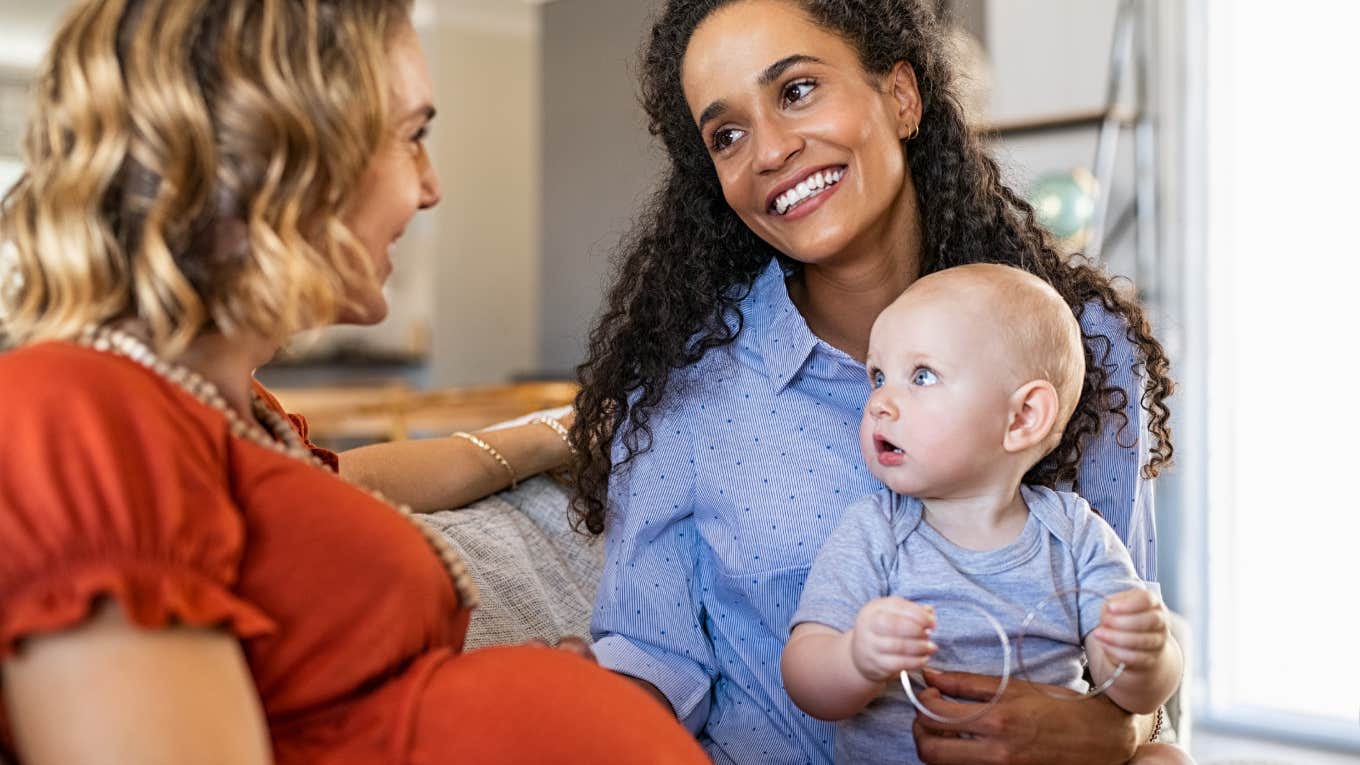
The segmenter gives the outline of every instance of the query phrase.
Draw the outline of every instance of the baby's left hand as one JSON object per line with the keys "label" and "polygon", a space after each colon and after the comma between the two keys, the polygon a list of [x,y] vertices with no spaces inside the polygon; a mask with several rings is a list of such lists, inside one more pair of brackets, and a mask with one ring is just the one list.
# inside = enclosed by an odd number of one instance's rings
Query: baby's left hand
{"label": "baby's left hand", "polygon": [[1160,659],[1169,639],[1169,622],[1166,609],[1158,596],[1144,589],[1138,588],[1116,594],[1108,598],[1104,605],[1100,625],[1093,634],[1103,647],[1112,662],[1124,662],[1127,671],[1139,672],[1153,668]]}

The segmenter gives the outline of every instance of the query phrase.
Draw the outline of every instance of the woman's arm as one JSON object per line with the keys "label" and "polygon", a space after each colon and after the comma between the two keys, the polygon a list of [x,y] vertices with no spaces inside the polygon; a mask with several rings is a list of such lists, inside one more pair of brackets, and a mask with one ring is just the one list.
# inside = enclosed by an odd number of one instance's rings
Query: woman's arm
{"label": "woman's arm", "polygon": [[[418,439],[370,445],[340,454],[340,473],[349,480],[380,492],[391,501],[410,506],[414,512],[431,512],[461,507],[510,486],[510,474],[490,453],[466,438],[451,437]],[[512,467],[518,481],[566,465],[571,457],[563,438],[543,423],[531,422],[520,426],[476,433],[477,437],[495,449]],[[571,426],[574,413],[559,419],[566,428]]]}
{"label": "woman's arm", "polygon": [[[653,412],[651,448],[616,469],[609,479],[610,518],[605,537],[605,559],[591,623],[594,650],[602,666],[631,679],[667,706],[690,731],[696,733],[706,724],[714,679],[718,676],[717,662],[706,630],[698,560],[701,541],[694,517],[695,470],[692,458],[697,401],[682,396]],[[615,460],[620,456],[623,433],[615,437]]]}
{"label": "woman's arm", "polygon": [[272,762],[270,742],[262,708],[238,641],[229,634],[207,629],[177,628],[149,631],[130,625],[118,604],[106,600],[91,618],[74,629],[27,639],[19,653],[0,667],[4,699],[21,761],[27,765],[102,763],[218,763],[222,765],[255,765]]}

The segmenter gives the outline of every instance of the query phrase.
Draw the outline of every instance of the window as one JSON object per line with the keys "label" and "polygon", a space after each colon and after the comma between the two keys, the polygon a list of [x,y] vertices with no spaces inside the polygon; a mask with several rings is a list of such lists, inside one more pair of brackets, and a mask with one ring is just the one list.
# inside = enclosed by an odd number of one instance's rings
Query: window
{"label": "window", "polygon": [[[1360,4],[1320,0],[1279,3],[1203,0],[1203,82],[1191,84],[1191,101],[1202,87],[1202,105],[1190,104],[1189,167],[1202,171],[1203,248],[1188,247],[1185,322],[1187,337],[1181,444],[1189,447],[1179,470],[1190,472],[1181,512],[1204,512],[1191,563],[1181,570],[1200,579],[1200,718],[1203,723],[1360,750],[1360,261],[1360,117],[1353,78],[1360,69]],[[1191,35],[1190,71],[1194,72],[1196,35]],[[1202,133],[1192,115],[1203,108]]]}

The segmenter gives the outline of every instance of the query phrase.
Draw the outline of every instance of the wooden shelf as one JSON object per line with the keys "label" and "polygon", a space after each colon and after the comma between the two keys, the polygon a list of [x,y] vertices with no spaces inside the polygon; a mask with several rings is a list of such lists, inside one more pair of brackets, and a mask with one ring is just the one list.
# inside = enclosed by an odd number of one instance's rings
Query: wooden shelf
{"label": "wooden shelf", "polygon": [[[1013,137],[1031,134],[1098,128],[1106,118],[1106,111],[1102,109],[1094,109],[1027,119],[1006,121],[986,124],[980,128],[979,132],[986,137]],[[1116,110],[1113,115],[1121,126],[1130,126],[1137,120],[1138,114],[1131,110]]]}
{"label": "wooden shelf", "polygon": [[310,434],[318,444],[340,440],[370,442],[433,435],[444,435],[457,430],[474,430],[539,410],[554,408],[571,403],[578,389],[574,382],[558,381],[478,386],[430,391],[419,391],[402,384],[351,387],[343,386],[271,389],[288,411],[300,413],[307,418]]}

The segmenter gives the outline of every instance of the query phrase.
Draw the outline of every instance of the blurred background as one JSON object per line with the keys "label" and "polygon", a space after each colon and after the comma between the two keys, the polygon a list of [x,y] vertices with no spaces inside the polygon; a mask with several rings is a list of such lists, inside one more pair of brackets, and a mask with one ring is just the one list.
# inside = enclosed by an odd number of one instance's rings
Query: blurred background
{"label": "blurred background", "polygon": [[[1173,358],[1176,467],[1157,484],[1160,568],[1165,598],[1189,621],[1190,748],[1202,763],[1360,763],[1360,597],[1360,501],[1345,477],[1360,464],[1360,409],[1355,402],[1360,244],[1348,223],[1360,215],[1360,111],[1354,97],[1360,5],[1336,0],[943,0],[939,10],[952,23],[967,105],[1014,186],[1031,200],[1052,232],[1072,249],[1094,254],[1142,295]],[[436,81],[439,115],[431,145],[446,196],[438,208],[420,215],[399,248],[387,322],[372,329],[340,328],[302,339],[258,375],[313,420],[315,432],[338,445],[472,427],[571,398],[573,372],[610,271],[611,251],[656,178],[659,160],[635,97],[635,53],[656,3],[644,0],[419,0],[416,17]],[[28,79],[67,0],[0,0],[0,190],[15,180]]]}

